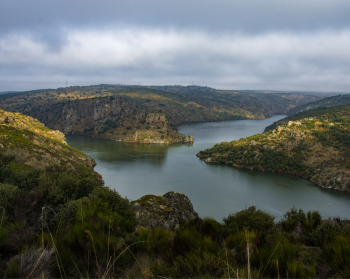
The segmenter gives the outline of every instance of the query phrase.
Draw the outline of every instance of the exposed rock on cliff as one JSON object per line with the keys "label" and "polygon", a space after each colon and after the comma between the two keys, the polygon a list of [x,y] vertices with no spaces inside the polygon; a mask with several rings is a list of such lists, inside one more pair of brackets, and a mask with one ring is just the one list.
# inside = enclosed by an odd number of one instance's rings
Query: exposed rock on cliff
{"label": "exposed rock on cliff", "polygon": [[56,104],[47,109],[45,113],[40,113],[36,114],[39,120],[46,124],[48,127],[59,130],[67,134],[73,134],[86,135],[108,139],[127,142],[158,143],[179,143],[192,142],[193,138],[178,133],[168,126],[167,120],[164,114],[157,110],[149,111],[140,108],[135,104],[120,96],[113,96],[111,97],[103,97],[72,101],[64,104]]}
{"label": "exposed rock on cliff", "polygon": [[200,152],[196,155],[208,163],[224,163],[236,167],[242,168],[293,174],[306,178],[323,188],[327,188],[350,192],[350,137],[349,133],[350,125],[350,106],[343,106],[334,108],[304,112],[287,118],[268,128],[272,130],[236,141],[228,142],[224,142],[217,144],[212,148]]}
{"label": "exposed rock on cliff", "polygon": [[198,218],[198,214],[194,211],[193,206],[191,202],[188,197],[180,193],[169,192],[162,196],[148,195],[144,196],[137,200],[132,202],[133,206],[139,225],[140,225],[149,229],[156,227],[161,227],[165,229],[172,230],[177,230],[180,224],[182,224],[189,220]]}
{"label": "exposed rock on cliff", "polygon": [[43,169],[48,166],[57,166],[64,167],[71,171],[81,171],[91,173],[95,176],[102,182],[101,176],[92,170],[96,164],[95,160],[81,152],[70,147],[66,144],[66,140],[64,134],[58,131],[52,130],[44,126],[45,125],[33,118],[19,113],[13,113],[0,110],[0,152],[5,155],[14,155],[19,166],[12,166],[15,168],[25,165],[30,168]]}

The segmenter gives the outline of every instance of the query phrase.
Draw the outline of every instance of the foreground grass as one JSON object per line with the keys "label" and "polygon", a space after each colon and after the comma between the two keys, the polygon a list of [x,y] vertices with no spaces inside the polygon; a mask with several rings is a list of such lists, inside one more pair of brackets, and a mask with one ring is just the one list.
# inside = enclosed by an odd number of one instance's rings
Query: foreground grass
{"label": "foreground grass", "polygon": [[0,276],[6,278],[120,278],[194,278],[302,278],[331,277],[350,278],[350,225],[348,221],[337,218],[324,220],[317,211],[307,213],[293,208],[285,214],[281,222],[275,222],[272,215],[257,209],[253,206],[229,215],[220,223],[211,218],[192,220],[183,225],[176,231],[168,231],[161,228],[148,229],[137,226],[134,213],[128,200],[123,198],[116,192],[100,186],[96,180],[83,174],[72,173],[65,169],[48,169],[39,172],[31,170],[19,171],[20,168],[13,168],[14,157],[1,155],[0,160]]}

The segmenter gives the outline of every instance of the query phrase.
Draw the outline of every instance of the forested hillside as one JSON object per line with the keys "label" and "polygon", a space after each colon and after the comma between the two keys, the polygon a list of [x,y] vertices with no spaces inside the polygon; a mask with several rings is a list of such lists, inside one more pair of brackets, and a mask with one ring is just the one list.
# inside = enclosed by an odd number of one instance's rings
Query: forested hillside
{"label": "forested hillside", "polygon": [[287,112],[287,115],[290,116],[301,112],[318,109],[325,108],[329,108],[339,106],[349,105],[350,103],[350,94],[345,94],[347,95],[338,95],[329,97],[313,102],[312,102],[297,106],[297,107],[293,108]]}
{"label": "forested hillside", "polygon": [[200,152],[196,155],[208,162],[222,163],[236,167],[265,171],[272,171],[284,173],[288,173],[304,177],[325,188],[331,188],[343,191],[350,191],[350,135],[349,131],[350,125],[350,106],[343,106],[334,108],[309,111],[288,117],[267,128],[266,132],[231,142],[224,142],[217,144],[212,148]]}
{"label": "forested hillside", "polygon": [[41,119],[43,115],[54,106],[62,105],[68,102],[85,99],[118,95],[126,98],[133,103],[151,112],[155,110],[163,112],[170,124],[174,126],[182,123],[197,122],[230,120],[235,119],[263,119],[271,116],[277,113],[286,113],[292,108],[296,106],[321,99],[323,96],[282,92],[276,93],[258,93],[239,91],[217,90],[209,87],[189,86],[158,86],[148,87],[113,85],[97,85],[95,86],[76,86],[72,87],[55,89],[39,90],[0,95],[0,108],[8,111],[19,112]]}

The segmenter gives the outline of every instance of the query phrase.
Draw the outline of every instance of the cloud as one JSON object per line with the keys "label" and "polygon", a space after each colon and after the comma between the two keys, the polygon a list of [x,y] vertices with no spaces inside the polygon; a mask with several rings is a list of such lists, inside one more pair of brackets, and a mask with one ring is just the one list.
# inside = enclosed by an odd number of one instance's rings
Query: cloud
{"label": "cloud", "polygon": [[344,91],[349,92],[350,84],[350,55],[348,50],[350,45],[350,29],[336,30],[323,30],[316,32],[270,32],[255,34],[247,34],[240,32],[224,32],[220,33],[189,30],[146,28],[116,26],[102,29],[62,29],[60,33],[65,35],[57,43],[61,46],[56,48],[28,32],[16,34],[12,33],[0,37],[0,83],[4,86],[0,90],[23,90],[27,87],[40,88],[47,84],[51,87],[63,86],[66,79],[77,85],[102,83],[143,84],[179,84],[186,85],[191,83],[225,89],[255,89]]}

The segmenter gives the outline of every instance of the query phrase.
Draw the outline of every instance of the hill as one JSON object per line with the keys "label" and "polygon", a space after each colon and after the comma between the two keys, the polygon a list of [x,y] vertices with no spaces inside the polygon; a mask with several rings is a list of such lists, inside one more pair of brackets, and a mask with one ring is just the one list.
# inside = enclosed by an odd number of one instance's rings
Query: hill
{"label": "hill", "polygon": [[200,152],[196,155],[209,163],[222,163],[236,167],[257,170],[294,174],[308,179],[322,187],[336,189],[342,191],[350,191],[350,136],[349,132],[350,124],[350,106],[343,106],[334,108],[309,111],[288,117],[271,127],[264,133],[241,139],[237,141],[228,142],[224,142],[217,144],[212,148]]}
{"label": "hill", "polygon": [[14,161],[11,166],[16,170],[31,170],[36,169],[43,170],[48,167],[58,167],[64,169],[68,169],[73,172],[80,173],[99,180],[102,184],[101,176],[92,170],[97,163],[91,158],[79,151],[74,149],[67,145],[64,134],[58,131],[50,130],[37,120],[31,117],[18,113],[13,113],[0,110],[0,154],[7,156],[14,156]]}
{"label": "hill", "polygon": [[17,113],[11,113],[0,110],[0,252],[0,278],[7,278],[210,278],[237,277],[272,278],[276,277],[307,278],[349,278],[350,250],[350,220],[324,219],[317,211],[307,212],[293,208],[285,214],[281,221],[275,223],[274,216],[253,206],[228,215],[221,223],[211,218],[199,218],[190,201],[184,194],[169,192],[163,196],[147,195],[133,202],[121,197],[116,191],[102,186],[93,171],[94,161],[86,155],[67,146],[63,134],[49,129],[33,118]]}
{"label": "hill", "polygon": [[111,85],[102,84],[94,86],[77,86],[65,88],[51,89],[46,89],[0,95],[0,108],[8,111],[19,112],[35,117],[39,119],[43,119],[39,114],[44,114],[47,109],[53,105],[64,104],[71,101],[101,97],[120,96],[127,99],[132,103],[149,112],[155,111],[162,111],[170,125],[174,126],[184,123],[195,122],[218,121],[238,119],[263,119],[278,113],[287,113],[290,109],[299,105],[322,99],[322,95],[281,92],[256,93],[248,91],[240,91],[218,90],[209,87],[189,86],[148,86],[143,87],[137,86]]}
{"label": "hill", "polygon": [[329,108],[339,106],[349,105],[350,103],[350,94],[345,94],[347,95],[338,95],[329,97],[316,101],[301,105],[291,109],[287,112],[287,115],[290,116],[301,112],[318,109],[325,108]]}

